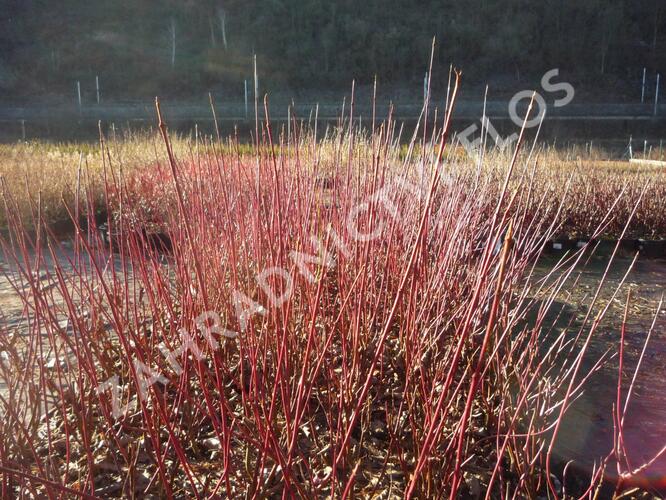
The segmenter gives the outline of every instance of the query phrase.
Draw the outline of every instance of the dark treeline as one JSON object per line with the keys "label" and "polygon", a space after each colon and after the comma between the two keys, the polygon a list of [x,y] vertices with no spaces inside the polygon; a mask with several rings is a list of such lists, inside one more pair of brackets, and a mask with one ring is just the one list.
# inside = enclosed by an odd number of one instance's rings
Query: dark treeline
{"label": "dark treeline", "polygon": [[467,77],[478,82],[506,82],[509,86],[556,66],[573,79],[598,82],[600,90],[618,88],[619,82],[637,81],[644,66],[653,74],[663,68],[666,61],[666,3],[662,0],[191,0],[110,0],[105,2],[86,0],[0,0],[0,91],[10,100],[71,95],[75,80],[85,81],[84,92],[92,92],[95,75],[100,75],[104,98],[129,99],[158,94],[185,97],[223,86],[241,89],[243,80],[252,76],[252,53],[257,54],[263,88],[306,89],[333,89],[349,85],[352,78],[367,84],[377,75],[382,84],[418,88],[426,67],[433,34],[438,40],[435,63],[441,76],[451,62],[463,69]]}

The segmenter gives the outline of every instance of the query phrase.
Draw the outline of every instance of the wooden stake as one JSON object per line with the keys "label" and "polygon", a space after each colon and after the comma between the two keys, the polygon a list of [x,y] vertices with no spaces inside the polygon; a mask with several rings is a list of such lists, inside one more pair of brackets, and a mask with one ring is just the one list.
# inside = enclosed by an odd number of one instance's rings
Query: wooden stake
{"label": "wooden stake", "polygon": [[214,122],[215,130],[218,143],[220,142],[220,132],[216,113],[214,99],[212,95],[213,94],[209,92],[208,96]]}
{"label": "wooden stake", "polygon": [[246,78],[244,81],[244,92],[245,112],[245,118],[247,121],[248,117],[248,83]]}
{"label": "wooden stake", "polygon": [[659,91],[660,89],[660,75],[658,72],[657,77],[656,87],[655,94],[654,115],[655,116],[657,116],[658,112]]}
{"label": "wooden stake", "polygon": [[171,29],[170,27],[172,41],[171,62],[172,70],[175,66],[176,54],[176,23],[174,18],[172,18],[171,21]]}
{"label": "wooden stake", "polygon": [[428,72],[426,72],[424,77],[424,81],[423,90],[424,101],[426,101],[428,97]]}
{"label": "wooden stake", "polygon": [[212,47],[216,47],[217,43],[216,42],[215,31],[212,18],[209,18],[209,24],[211,41],[211,45]]}

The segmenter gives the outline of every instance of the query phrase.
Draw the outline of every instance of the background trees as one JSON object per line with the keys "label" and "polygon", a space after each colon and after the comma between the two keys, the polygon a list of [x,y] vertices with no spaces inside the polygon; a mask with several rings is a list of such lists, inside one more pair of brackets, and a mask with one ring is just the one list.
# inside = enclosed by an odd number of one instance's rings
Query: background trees
{"label": "background trees", "polygon": [[80,0],[0,0],[0,90],[12,99],[69,93],[75,80],[93,80],[96,73],[102,77],[105,97],[133,98],[157,94],[180,96],[197,95],[216,86],[234,85],[240,88],[242,80],[251,76],[251,54],[257,53],[264,84],[293,89],[326,89],[349,85],[352,78],[368,84],[376,73],[383,84],[412,85],[422,80],[432,35],[439,39],[436,63],[446,69],[451,62],[462,68],[470,81],[515,83],[557,66],[573,78],[595,81],[608,91],[617,88],[617,82],[638,79],[643,66],[659,72],[665,66],[666,18],[659,0],[539,0],[363,0],[115,0],[107,2]]}

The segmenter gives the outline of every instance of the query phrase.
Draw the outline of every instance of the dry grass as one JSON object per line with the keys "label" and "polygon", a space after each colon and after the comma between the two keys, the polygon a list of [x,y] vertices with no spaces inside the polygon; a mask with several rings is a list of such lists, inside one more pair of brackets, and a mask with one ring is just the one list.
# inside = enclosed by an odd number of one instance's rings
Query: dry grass
{"label": "dry grass", "polygon": [[[55,143],[36,141],[0,144],[0,175],[4,192],[10,194],[17,205],[23,221],[28,226],[32,225],[33,217],[32,211],[40,195],[41,197],[42,215],[47,222],[55,224],[70,220],[64,204],[73,205],[79,172],[83,177],[79,185],[84,189],[92,190],[92,197],[100,203],[103,190],[104,167],[109,165],[122,166],[126,172],[143,165],[154,163],[161,151],[154,135],[138,134],[125,135],[108,144],[112,153],[102,161],[100,144],[82,143]],[[184,137],[173,136],[174,151],[180,156],[191,148],[191,141]],[[0,230],[7,227],[7,212],[3,208],[0,212]]]}
{"label": "dry grass", "polygon": [[[145,133],[133,133],[107,141],[108,152],[102,160],[100,144],[90,143],[54,143],[34,141],[0,145],[0,176],[4,193],[10,193],[26,226],[32,226],[37,199],[41,196],[42,217],[49,223],[67,225],[69,218],[65,205],[73,206],[78,176],[83,175],[80,185],[89,190],[98,210],[103,206],[104,172],[122,171],[126,174],[166,160],[157,135]],[[666,238],[666,212],[662,210],[660,200],[666,199],[666,168],[637,165],[623,161],[601,160],[607,154],[600,150],[575,150],[562,151],[551,148],[539,148],[534,154],[535,200],[543,197],[554,213],[561,198],[570,200],[562,209],[561,236],[586,238],[604,216],[603,209],[623,192],[630,194],[626,199],[634,198],[648,184],[648,191],[638,210],[638,215],[627,237]],[[173,134],[171,138],[175,157],[192,159],[207,147],[206,141],[195,141],[192,137]],[[500,178],[510,158],[510,151],[491,150],[484,158],[481,175]],[[447,154],[452,169],[465,172],[476,168],[476,160],[467,155],[462,147],[456,147]],[[606,230],[606,236],[613,237],[619,233],[631,208],[627,203],[620,202],[621,207],[615,212],[615,219]],[[335,163],[333,140],[323,142],[318,149],[322,166]],[[227,143],[217,146],[215,155],[223,150],[241,156],[255,154],[250,146]],[[366,159],[371,150],[368,136],[358,136],[355,145],[355,154]],[[6,209],[0,212],[0,229],[7,229]],[[399,150],[403,158],[407,150],[406,145]],[[414,154],[422,153],[420,146],[416,144]],[[262,155],[269,155],[268,149],[262,149]]]}
{"label": "dry grass", "polygon": [[[138,170],[146,170],[146,176],[150,176],[152,166],[166,159],[157,137],[146,133],[124,134],[116,140],[107,141],[108,151],[103,161],[99,144],[31,142],[0,145],[0,176],[5,193],[10,193],[25,224],[31,227],[38,197],[41,196],[42,215],[47,222],[56,224],[70,221],[65,205],[73,206],[79,171],[83,177],[80,185],[89,190],[98,210],[103,206],[104,171],[111,175],[122,170],[125,175]],[[531,163],[524,168],[534,168],[534,198],[548,205],[554,214],[561,199],[568,199],[562,209],[560,236],[587,238],[605,216],[605,209],[623,193],[628,194],[623,200],[634,199],[646,185],[647,193],[638,209],[636,220],[628,232],[627,237],[653,239],[666,237],[666,212],[662,209],[660,200],[666,199],[666,168],[637,165],[622,161],[600,160],[606,154],[601,151],[561,151],[551,148],[537,148]],[[171,138],[175,157],[193,160],[198,154],[211,154],[210,143],[204,140],[197,142],[191,137],[173,134]],[[489,179],[501,179],[510,158],[510,151],[491,150],[484,159],[480,175]],[[470,157],[460,146],[447,153],[451,169],[461,172],[477,169],[476,160]],[[613,220],[606,229],[605,235],[612,238],[619,234],[632,207],[627,201],[620,201]],[[339,160],[335,155],[335,140],[331,137],[318,146],[319,160],[324,171]],[[227,143],[216,146],[214,154],[225,152],[239,156],[253,155],[252,146]],[[356,155],[370,162],[371,149],[368,136],[358,136],[354,147]],[[7,227],[6,209],[0,212],[0,230]],[[405,157],[407,146],[400,148],[399,158]],[[417,156],[423,152],[418,144],[413,152]],[[262,147],[262,156],[269,156],[269,150]]]}

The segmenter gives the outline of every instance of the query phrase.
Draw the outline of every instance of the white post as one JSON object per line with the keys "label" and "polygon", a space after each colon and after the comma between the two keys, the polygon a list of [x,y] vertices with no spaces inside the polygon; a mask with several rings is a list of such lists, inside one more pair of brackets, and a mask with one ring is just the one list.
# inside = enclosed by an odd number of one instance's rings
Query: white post
{"label": "white post", "polygon": [[257,58],[256,53],[253,57],[253,61],[254,81],[254,95],[256,101],[258,99],[259,85],[258,77],[257,64]]}
{"label": "white post", "polygon": [[259,112],[258,114],[259,98],[259,87],[257,65],[257,58],[256,53],[253,57],[253,62],[254,84],[254,101],[256,129],[255,131],[257,135],[257,145],[259,143],[258,130],[259,132],[258,120]]}
{"label": "white post", "polygon": [[25,123],[25,119],[22,119],[21,122],[22,136],[22,140],[25,141],[26,139],[26,132]]}
{"label": "white post", "polygon": [[424,101],[426,101],[428,97],[428,72],[426,72],[424,77],[424,81],[423,90]]}
{"label": "white post", "polygon": [[96,92],[97,104],[100,104],[100,92],[99,77],[100,76],[96,75]]}
{"label": "white post", "polygon": [[172,40],[171,65],[173,69],[175,67],[176,53],[176,23],[174,18],[172,18],[171,21],[171,30],[170,28]]}
{"label": "white post", "polygon": [[658,72],[657,76],[656,89],[655,94],[654,115],[655,116],[657,116],[658,112],[659,89],[660,85],[660,75]]}
{"label": "white post", "polygon": [[245,118],[247,121],[248,117],[248,88],[247,79],[245,79],[244,82],[244,92],[245,112]]}
{"label": "white post", "polygon": [[80,81],[77,81],[77,93],[79,110],[81,110],[82,106],[81,88]]}
{"label": "white post", "polygon": [[643,72],[642,84],[641,101],[642,105],[644,102],[645,96],[646,76],[646,67],[644,67]]}
{"label": "white post", "polygon": [[220,24],[222,35],[224,49],[227,50],[228,46],[227,42],[226,29],[226,14],[223,8],[218,10],[218,15],[220,20]]}
{"label": "white post", "polygon": [[211,39],[211,45],[212,47],[216,47],[216,42],[215,31],[212,18],[209,18],[210,35]]}

